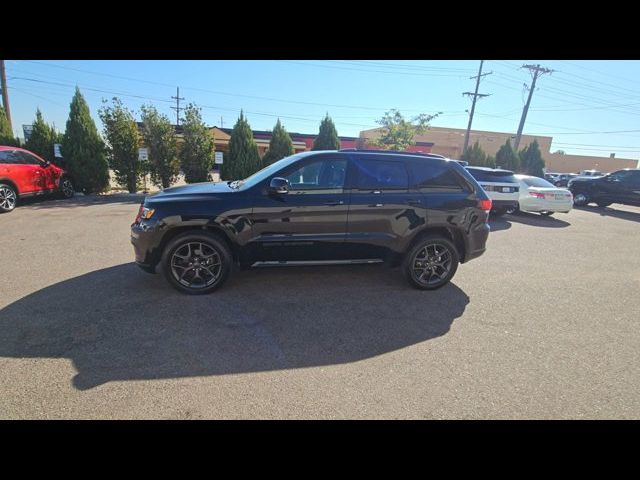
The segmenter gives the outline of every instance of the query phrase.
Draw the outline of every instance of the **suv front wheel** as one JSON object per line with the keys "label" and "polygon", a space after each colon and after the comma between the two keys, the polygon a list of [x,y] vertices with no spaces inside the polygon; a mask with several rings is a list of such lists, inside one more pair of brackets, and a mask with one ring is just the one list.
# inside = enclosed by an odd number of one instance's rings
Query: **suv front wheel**
{"label": "suv front wheel", "polygon": [[449,240],[440,236],[429,235],[419,240],[410,250],[405,257],[403,264],[403,270],[408,280],[414,287],[425,290],[433,290],[442,287],[451,280],[457,269],[459,262],[459,254],[454,244]]}
{"label": "suv front wheel", "polygon": [[233,266],[232,254],[226,243],[216,235],[206,232],[187,232],[170,241],[164,250],[162,258],[163,269],[165,276],[174,288],[182,292],[194,295],[210,293],[220,287],[226,280]]}

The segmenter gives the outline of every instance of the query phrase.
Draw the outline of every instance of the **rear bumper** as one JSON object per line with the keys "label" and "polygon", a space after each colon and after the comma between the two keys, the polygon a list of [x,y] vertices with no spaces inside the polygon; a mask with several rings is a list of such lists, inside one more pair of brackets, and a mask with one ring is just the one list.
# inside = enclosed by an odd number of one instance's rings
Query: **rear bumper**
{"label": "rear bumper", "polygon": [[492,200],[492,210],[500,209],[504,209],[512,207],[518,207],[518,200]]}
{"label": "rear bumper", "polygon": [[536,199],[532,198],[525,201],[520,202],[520,209],[524,211],[531,212],[553,211],[556,212],[567,212],[571,210],[573,206],[573,202],[571,198],[566,201],[557,202],[555,201],[547,201],[540,199]]}
{"label": "rear bumper", "polygon": [[488,223],[482,222],[471,229],[467,238],[465,253],[464,258],[460,263],[465,263],[482,255],[486,250],[486,244],[490,231],[490,227]]}

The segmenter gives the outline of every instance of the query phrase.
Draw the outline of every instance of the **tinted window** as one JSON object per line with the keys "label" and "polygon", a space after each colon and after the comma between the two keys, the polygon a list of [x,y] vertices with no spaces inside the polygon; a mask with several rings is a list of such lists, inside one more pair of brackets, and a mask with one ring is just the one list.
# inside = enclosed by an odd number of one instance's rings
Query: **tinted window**
{"label": "tinted window", "polygon": [[324,190],[331,189],[342,189],[344,185],[346,169],[346,159],[330,159],[325,157],[304,164],[296,169],[285,177],[289,181],[291,190],[316,190],[320,189]]}
{"label": "tinted window", "polygon": [[469,173],[479,182],[489,182],[512,183],[518,183],[517,179],[514,176],[513,172],[505,170],[485,170],[470,168],[468,168]]}
{"label": "tinted window", "polygon": [[554,185],[543,179],[536,177],[526,177],[521,179],[527,185],[531,187],[548,188],[554,188]]}
{"label": "tinted window", "polygon": [[22,163],[22,160],[17,156],[15,151],[9,150],[10,151],[5,150],[4,151],[0,151],[0,164],[18,164]]}
{"label": "tinted window", "polygon": [[621,171],[615,172],[610,175],[611,179],[616,182],[622,182],[629,183],[632,181],[633,177],[633,171],[626,171]]}
{"label": "tinted window", "polygon": [[363,190],[408,189],[408,174],[405,166],[402,161],[391,161],[371,159],[359,157],[354,159],[355,171],[355,188]]}
{"label": "tinted window", "polygon": [[463,189],[463,184],[458,176],[446,163],[426,160],[422,161],[415,161],[411,160],[408,164],[411,171],[412,179],[412,188],[435,190],[452,190],[459,191]]}
{"label": "tinted window", "polygon": [[32,155],[25,152],[17,151],[16,156],[21,159],[20,163],[25,164],[36,165],[40,165],[41,163],[37,158]]}

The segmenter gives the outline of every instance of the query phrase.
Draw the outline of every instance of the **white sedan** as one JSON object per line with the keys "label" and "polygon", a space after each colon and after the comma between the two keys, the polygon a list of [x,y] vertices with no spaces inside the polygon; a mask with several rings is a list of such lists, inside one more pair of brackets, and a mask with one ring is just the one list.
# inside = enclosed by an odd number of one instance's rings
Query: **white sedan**
{"label": "white sedan", "polygon": [[573,208],[573,197],[569,189],[557,187],[542,178],[525,175],[514,175],[520,184],[519,195],[519,210],[527,212],[537,212],[543,215],[551,215],[556,212],[568,213]]}

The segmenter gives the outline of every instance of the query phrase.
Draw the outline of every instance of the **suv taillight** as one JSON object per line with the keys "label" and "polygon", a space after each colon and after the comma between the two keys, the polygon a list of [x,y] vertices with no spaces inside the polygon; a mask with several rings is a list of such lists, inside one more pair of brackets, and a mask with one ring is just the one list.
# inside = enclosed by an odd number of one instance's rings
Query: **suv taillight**
{"label": "suv taillight", "polygon": [[492,200],[490,199],[486,199],[484,200],[480,200],[478,205],[480,209],[481,209],[484,211],[490,211],[492,207]]}

